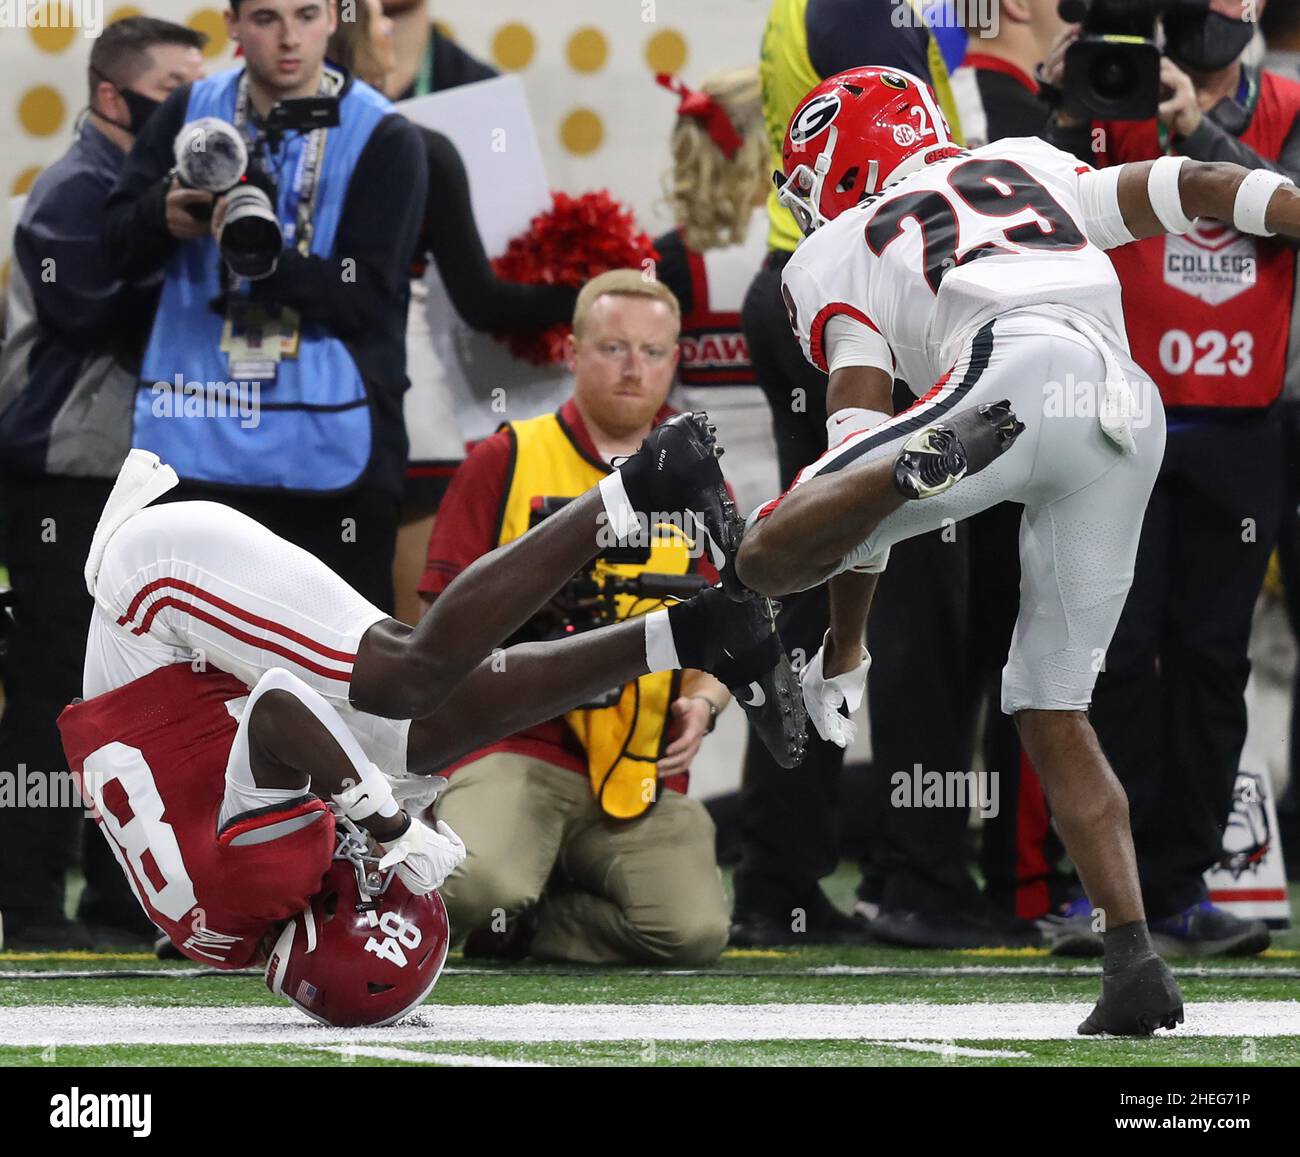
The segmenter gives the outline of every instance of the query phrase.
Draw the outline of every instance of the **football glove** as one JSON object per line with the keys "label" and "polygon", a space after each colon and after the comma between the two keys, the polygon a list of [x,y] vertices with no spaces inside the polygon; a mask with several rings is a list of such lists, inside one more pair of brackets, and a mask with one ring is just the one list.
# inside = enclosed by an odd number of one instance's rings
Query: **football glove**
{"label": "football glove", "polygon": [[[801,673],[801,688],[809,716],[820,737],[843,748],[847,747],[856,736],[857,726],[848,716],[860,707],[864,698],[866,677],[870,666],[871,658],[865,646],[861,648],[861,663],[852,670],[828,680],[823,673],[824,638],[823,646]],[[841,706],[847,707],[848,715],[840,713]]]}
{"label": "football glove", "polygon": [[409,816],[409,825],[401,835],[387,843],[380,842],[379,847],[383,854],[378,866],[381,871],[395,867],[398,876],[412,893],[420,895],[427,894],[440,886],[457,866],[466,858],[466,845],[445,821],[437,821],[436,830],[429,827],[413,816]]}

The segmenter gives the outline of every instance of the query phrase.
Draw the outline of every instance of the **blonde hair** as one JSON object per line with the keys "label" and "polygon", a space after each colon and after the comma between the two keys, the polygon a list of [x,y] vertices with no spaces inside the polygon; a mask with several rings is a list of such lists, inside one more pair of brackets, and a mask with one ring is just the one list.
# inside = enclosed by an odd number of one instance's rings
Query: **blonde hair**
{"label": "blonde hair", "polygon": [[336,30],[329,39],[326,51],[327,58],[340,66],[361,80],[381,89],[386,78],[386,71],[375,49],[372,37],[372,16],[367,0],[353,0],[352,8],[346,13],[353,19],[344,19],[345,13],[341,4]]}
{"label": "blonde hair", "polygon": [[704,81],[699,90],[713,97],[727,114],[743,141],[735,157],[729,161],[698,121],[689,117],[678,117],[671,140],[673,167],[666,183],[666,192],[689,248],[700,251],[744,242],[759,193],[766,184],[770,159],[762,112],[761,86],[758,68],[750,67],[715,74]]}
{"label": "blonde hair", "polygon": [[636,269],[625,268],[607,271],[588,281],[580,291],[575,304],[572,325],[574,337],[582,337],[589,312],[599,298],[609,295],[653,299],[666,305],[671,311],[679,327],[681,316],[680,305],[676,296],[666,285]]}

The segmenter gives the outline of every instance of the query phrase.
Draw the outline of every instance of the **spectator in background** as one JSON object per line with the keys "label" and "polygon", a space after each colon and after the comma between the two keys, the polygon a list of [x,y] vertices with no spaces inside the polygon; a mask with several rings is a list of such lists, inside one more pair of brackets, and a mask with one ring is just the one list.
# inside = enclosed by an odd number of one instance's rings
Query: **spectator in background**
{"label": "spectator in background", "polygon": [[[463,836],[470,855],[441,888],[456,936],[472,933],[466,954],[522,956],[596,964],[642,962],[694,965],[714,962],[727,942],[727,909],[715,860],[713,824],[702,805],[684,795],[690,763],[729,697],[722,684],[702,671],[646,676],[610,694],[613,705],[575,711],[492,745],[449,769],[451,784],[437,802],[437,814]],[[573,396],[556,414],[512,422],[476,446],[452,481],[434,530],[421,593],[431,604],[463,569],[607,475],[611,458],[633,453],[653,427],[675,412],[665,404],[678,360],[679,306],[669,290],[635,270],[614,270],[589,281],[578,297],[568,349],[575,385]],[[658,534],[635,562],[598,559],[593,573],[596,586],[653,572],[688,584],[701,561],[680,535]],[[591,599],[562,593],[523,638],[558,637],[593,619]],[[621,619],[656,608],[663,596],[618,594],[613,613]]]}
{"label": "spectator in background", "polygon": [[[40,175],[28,196],[14,236],[14,261],[10,279],[10,339],[0,361],[0,430],[6,558],[16,603],[5,684],[5,708],[0,727],[0,771],[47,775],[66,766],[55,717],[80,692],[86,635],[92,604],[82,573],[94,528],[130,442],[135,376],[119,366],[137,364],[158,286],[125,287],[105,266],[99,248],[106,203],[136,136],[169,93],[201,76],[204,35],[179,25],[138,15],[110,24],[92,45],[89,62],[89,104],[71,148]],[[152,941],[153,932],[101,839],[92,833],[84,847],[85,884],[75,925],[64,918],[65,877],[83,825],[81,808],[0,808],[0,909],[7,948],[69,948]]]}
{"label": "spectator in background", "polygon": [[673,165],[667,180],[667,191],[677,225],[653,241],[659,256],[656,273],[682,305],[682,335],[676,401],[686,409],[706,411],[719,430],[719,441],[727,450],[727,469],[743,514],[779,491],[770,409],[756,381],[742,329],[740,310],[745,292],[765,255],[766,212],[764,207],[770,176],[758,70],[750,67],[707,77],[697,93],[661,74],[657,82],[681,96],[671,142]]}
{"label": "spectator in background", "polygon": [[383,6],[384,14],[394,20],[395,66],[385,91],[395,100],[403,100],[498,76],[497,71],[466,52],[438,28],[431,16],[428,0],[388,0]]}
{"label": "spectator in background", "polygon": [[961,67],[952,77],[967,148],[976,148],[1004,137],[1041,136],[1047,127],[1048,107],[1040,97],[1034,70],[1043,62],[1066,27],[1057,10],[1059,0],[1001,0],[996,35],[971,36]]}
{"label": "spectator in background", "polygon": [[[1098,680],[1090,718],[1128,795],[1139,870],[1153,942],[1162,954],[1254,954],[1269,946],[1263,922],[1242,920],[1210,903],[1202,873],[1219,860],[1246,730],[1247,648],[1254,608],[1280,522],[1282,448],[1276,406],[1300,333],[1292,324],[1296,286],[1296,250],[1281,240],[1237,234],[1229,225],[1206,221],[1188,233],[1143,240],[1110,253],[1123,287],[1126,323],[1134,357],[1154,375],[1167,412],[1168,440],[1162,469],[1148,506],[1130,594]],[[1155,121],[1082,123],[1056,112],[1048,139],[1098,167],[1174,154],[1278,171],[1300,181],[1300,85],[1241,62],[1254,34],[1254,7],[1243,0],[1214,0],[1208,9],[1172,9],[1163,16],[1162,98]],[[1055,51],[1044,70],[1048,83],[1061,84],[1064,51]],[[1086,923],[1091,909],[1084,899],[1070,915]]]}
{"label": "spectator in background", "polygon": [[[805,762],[795,777],[777,765],[760,742],[749,742],[741,795],[742,861],[736,873],[732,942],[738,945],[861,943],[871,939],[864,924],[835,909],[818,883],[838,865],[835,804],[844,751],[810,734]],[[782,168],[782,141],[791,115],[807,92],[825,78],[855,66],[873,64],[903,68],[932,84],[957,140],[960,127],[939,48],[919,15],[921,6],[884,0],[773,0],[762,43],[760,70],[764,118],[770,145],[769,170]],[[827,445],[826,376],[806,361],[791,330],[781,290],[781,272],[802,236],[790,212],[777,202],[774,187],[769,191],[769,253],[749,287],[742,308],[743,327],[755,373],[771,408],[782,488],[788,488],[798,470],[821,454]],[[825,586],[784,599],[778,626],[787,649],[808,659],[815,655],[830,621]],[[912,743],[943,732],[933,724]],[[880,664],[880,646],[873,633],[872,650]],[[879,718],[872,703],[873,743]],[[872,621],[888,626],[883,612]],[[916,751],[904,766],[923,756]]]}
{"label": "spectator in background", "polygon": [[[1289,356],[1283,395],[1278,407],[1283,440],[1283,500],[1278,549],[1288,616],[1295,638],[1300,641],[1300,358]],[[1289,753],[1289,783],[1277,806],[1279,832],[1289,881],[1300,880],[1300,664],[1297,664],[1293,691]],[[1300,0],[1272,0],[1260,16],[1260,27],[1268,48],[1262,67],[1294,80],[1300,80]]]}
{"label": "spectator in background", "polygon": [[[143,362],[135,413],[134,444],[160,454],[183,479],[173,498],[218,498],[314,554],[382,610],[393,608],[392,566],[407,449],[402,413],[410,261],[426,196],[426,157],[419,134],[377,91],[324,61],[326,44],[337,23],[333,3],[286,0],[232,0],[228,28],[243,50],[244,66],[175,92],[139,138],[110,201],[106,247],[117,275],[138,280],[164,272],[164,287]],[[236,124],[277,185],[276,210],[285,241],[272,274],[248,282],[234,277],[214,242],[226,206],[204,191],[182,188],[172,174],[174,140],[184,125],[207,115]],[[341,124],[304,133],[268,134],[270,108],[289,97],[336,96]],[[201,390],[237,378],[242,412],[180,418],[181,407],[167,405],[169,384],[196,382]]]}
{"label": "spectator in background", "polygon": [[[420,392],[424,405],[415,411],[426,419],[422,430],[407,429],[410,445],[423,448],[419,461],[413,455],[407,466],[394,565],[395,618],[413,624],[420,616],[420,602],[417,592],[435,515],[455,467],[465,456],[465,443],[450,395],[442,386],[439,367],[433,362],[426,310],[425,272],[432,259],[457,311],[471,328],[494,332],[545,328],[571,318],[578,290],[565,286],[525,285],[499,279],[492,268],[474,218],[468,176],[456,146],[443,133],[415,125],[426,145],[428,181],[419,234],[411,264],[411,295],[406,336],[407,370],[412,390]],[[362,0],[354,9],[356,20],[341,20],[327,47],[327,57],[380,91],[385,91],[396,66],[392,19],[385,15],[379,0]]]}

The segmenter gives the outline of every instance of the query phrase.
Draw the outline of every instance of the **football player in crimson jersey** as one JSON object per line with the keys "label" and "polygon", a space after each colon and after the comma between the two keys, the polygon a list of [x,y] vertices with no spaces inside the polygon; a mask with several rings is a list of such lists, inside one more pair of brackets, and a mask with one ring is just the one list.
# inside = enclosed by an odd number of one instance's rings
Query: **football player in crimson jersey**
{"label": "football player in crimson jersey", "polygon": [[[382,614],[315,558],[230,508],[209,501],[148,505],[177,483],[175,472],[142,449],[129,454],[94,535],[85,577],[96,604],[88,637],[83,699],[58,720],[67,753],[104,834],[146,911],[186,956],[219,966],[236,967],[261,959],[272,941],[267,982],[313,1015],[338,1023],[385,1023],[427,993],[445,952],[446,915],[433,891],[465,856],[465,846],[443,821],[430,828],[414,816],[431,797],[429,775],[484,744],[588,702],[604,690],[656,671],[688,666],[710,671],[733,688],[776,758],[793,765],[802,754],[804,716],[799,688],[764,597],[730,598],[717,586],[671,608],[559,641],[492,650],[540,610],[567,580],[606,547],[691,511],[719,571],[729,576],[742,527],[722,481],[712,430],[699,414],[683,414],[662,424],[598,486],[519,539],[481,558],[448,587],[431,613],[412,629]],[[363,888],[333,862],[340,854],[353,862]],[[369,860],[356,849],[372,839],[377,849]]]}
{"label": "football player in crimson jersey", "polygon": [[[755,512],[739,553],[735,577],[752,589],[776,596],[830,580],[832,623],[823,647],[803,673],[804,697],[819,734],[846,744],[854,726],[839,710],[860,705],[869,658],[862,644],[871,596],[891,543],[950,524],[1006,499],[1023,503],[1020,612],[1003,678],[1003,710],[1013,716],[1052,806],[1055,822],[1104,925],[1105,975],[1101,999],[1079,1032],[1141,1034],[1182,1021],[1182,997],[1170,973],[1151,948],[1141,902],[1124,793],[1097,744],[1085,711],[1131,581],[1143,514],[1163,454],[1164,421],[1158,393],[1129,355],[1118,280],[1103,250],[1161,232],[1185,232],[1199,215],[1232,222],[1240,231],[1300,237],[1300,197],[1280,174],[1170,157],[1097,171],[1037,139],[1002,140],[969,152],[954,146],[933,95],[923,81],[896,70],[869,67],[843,73],[814,88],[794,113],[786,135],[781,193],[807,235],[783,274],[790,319],[809,359],[828,373],[829,451],[802,471],[788,492]],[[904,380],[920,400],[896,416],[890,401],[894,377]]]}

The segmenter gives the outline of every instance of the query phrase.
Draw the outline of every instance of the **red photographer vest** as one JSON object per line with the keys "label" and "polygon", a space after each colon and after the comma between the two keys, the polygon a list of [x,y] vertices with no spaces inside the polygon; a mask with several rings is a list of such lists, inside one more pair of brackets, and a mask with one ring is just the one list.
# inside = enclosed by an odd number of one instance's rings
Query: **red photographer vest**
{"label": "red photographer vest", "polygon": [[[1237,233],[1230,225],[1202,218],[1188,234],[1150,238],[1108,251],[1122,284],[1125,318],[1134,359],[1154,377],[1166,406],[1265,407],[1279,395],[1283,385],[1292,319],[1296,250],[1275,240]],[[1300,84],[1261,71],[1257,97],[1249,125],[1239,139],[1266,159],[1276,160],[1300,110]],[[1164,152],[1153,120],[1141,122],[1099,122],[1105,147],[1099,154],[1098,167],[1160,157]]]}

